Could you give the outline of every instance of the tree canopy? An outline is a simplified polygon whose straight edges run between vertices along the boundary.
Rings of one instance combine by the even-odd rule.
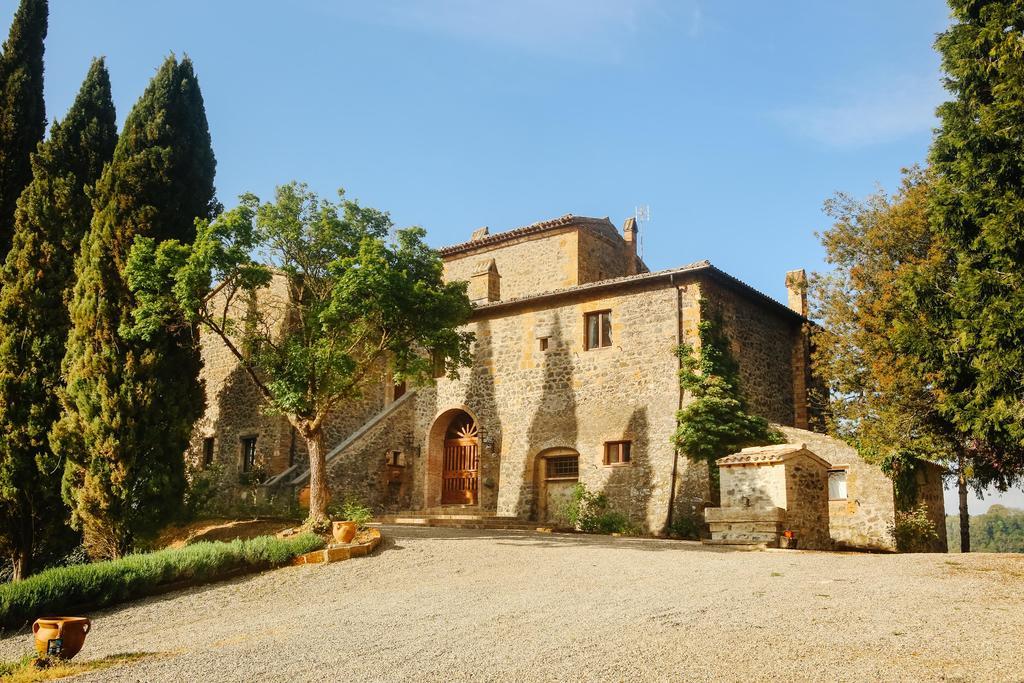
[[[951,99],[938,107],[939,125],[929,159],[934,179],[929,220],[936,239],[944,242],[943,252],[922,266],[910,281],[907,324],[922,329],[903,349],[920,362],[922,372],[936,389],[940,409],[965,437],[983,444],[988,465],[1006,480],[1024,468],[1024,126],[1024,55],[1019,34],[1024,23],[1024,0],[950,0],[953,23],[936,41]]]
[[[194,238],[196,220],[208,220],[219,211],[213,188],[215,165],[202,96],[190,60],[167,59],[127,117],[113,156],[96,186],[93,219],[76,265],[76,282],[70,307],[72,325],[63,366],[66,385],[61,395],[65,412],[50,434],[54,451],[66,461],[63,494],[72,511],[72,522],[84,531],[87,547],[96,556],[118,556],[128,551],[138,538],[153,532],[179,509],[185,483],[183,459],[194,421],[203,413],[204,395],[198,377],[201,363],[195,331],[186,324],[145,339],[129,338],[121,327],[130,325],[137,302],[126,284],[124,271],[131,243],[139,237],[188,243]]]
[[[134,311],[135,333],[144,339],[181,325],[200,324],[206,333],[215,335],[234,354],[273,412],[284,415],[306,442],[310,460],[310,521],[317,524],[326,520],[326,492],[323,423],[331,412],[360,397],[367,386],[382,381],[389,366],[395,378],[428,382],[436,361],[442,359],[449,374],[468,362],[471,334],[460,329],[472,312],[464,283],[444,283],[441,257],[423,242],[425,232],[418,227],[395,230],[388,214],[340,197],[338,203],[322,200],[304,185],[293,183],[278,188],[274,202],[261,203],[255,195],[243,195],[238,207],[201,226],[193,245],[140,239],[134,247],[128,269],[130,284],[141,305]]]
[[[1000,505],[991,505],[985,514],[972,516],[970,523],[971,549],[979,552],[1024,553],[1024,511]],[[959,540],[955,533],[947,533],[950,540],[950,552],[959,551]],[[956,517],[948,516],[946,528],[951,529],[956,524]]]
[[[13,233],[17,199],[33,177],[30,156],[44,136],[46,123],[43,83],[44,66],[43,62],[44,42],[48,28],[48,0],[21,0],[0,55],[0,260],[8,251]]]
[[[900,189],[893,195],[880,191],[861,201],[840,193],[826,203],[825,210],[836,222],[820,236],[832,271],[812,277],[813,316],[824,326],[815,336],[814,367],[828,385],[830,401],[828,419],[829,430],[856,445],[867,459],[878,463],[899,458],[953,460],[963,445],[953,425],[940,414],[937,397],[914,359],[904,354],[892,332],[902,323],[906,276],[939,251],[928,223],[929,176],[923,169],[906,169]]]
[[[64,121],[53,125],[49,138],[32,157],[33,179],[19,198],[13,244],[0,275],[0,431],[5,435],[0,445],[0,500],[10,519],[0,530],[0,534],[12,548],[16,578],[28,574],[34,549],[52,539],[64,521],[60,499],[61,463],[52,456],[46,436],[62,410],[56,395],[62,384],[61,367],[70,322],[67,307],[74,281],[73,262],[93,215],[89,192],[112,155],[117,136],[109,76],[102,60],[94,61]],[[49,533],[38,533],[48,525]]]

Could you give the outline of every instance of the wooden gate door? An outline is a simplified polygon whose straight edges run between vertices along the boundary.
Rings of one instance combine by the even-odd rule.
[[[479,452],[478,440],[474,438],[457,438],[444,441],[441,505],[452,504],[462,504],[473,505],[477,504],[478,484]]]

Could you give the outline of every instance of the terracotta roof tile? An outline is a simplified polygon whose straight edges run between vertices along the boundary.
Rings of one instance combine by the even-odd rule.
[[[789,443],[775,445],[746,448],[737,453],[721,458],[716,461],[719,466],[762,464],[771,464],[782,463],[791,458],[800,454],[808,456],[818,461],[826,467],[830,467],[829,463],[808,449],[804,443]]]

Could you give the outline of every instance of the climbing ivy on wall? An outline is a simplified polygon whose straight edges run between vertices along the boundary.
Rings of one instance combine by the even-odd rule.
[[[682,453],[693,459],[702,459],[709,462],[714,483],[717,469],[714,465],[715,460],[750,446],[783,443],[785,438],[763,418],[747,412],[747,405],[742,393],[738,362],[733,356],[719,317],[713,314],[705,301],[700,300],[701,322],[698,327],[699,345],[682,344],[677,349],[680,365],[679,375],[680,385],[690,400],[677,412],[677,426],[672,442]]]

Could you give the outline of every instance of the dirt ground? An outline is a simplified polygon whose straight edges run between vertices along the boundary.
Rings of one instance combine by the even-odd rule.
[[[190,543],[205,541],[231,541],[237,539],[244,540],[261,536],[277,534],[281,531],[295,526],[297,522],[277,519],[256,518],[247,520],[231,519],[218,519],[202,520],[185,525],[171,527],[162,532],[157,542],[158,547],[178,548]]]
[[[689,542],[518,532],[384,527],[385,544],[372,556],[334,564],[292,567],[144,600],[94,615],[94,628],[80,657],[97,659],[124,652],[152,652],[161,654],[74,679],[78,681],[562,681],[711,680],[748,681],[870,680],[1023,681],[1024,669],[1024,555],[880,555],[782,551],[748,552],[711,549]],[[0,658],[15,659],[32,646],[28,633],[0,640]]]

